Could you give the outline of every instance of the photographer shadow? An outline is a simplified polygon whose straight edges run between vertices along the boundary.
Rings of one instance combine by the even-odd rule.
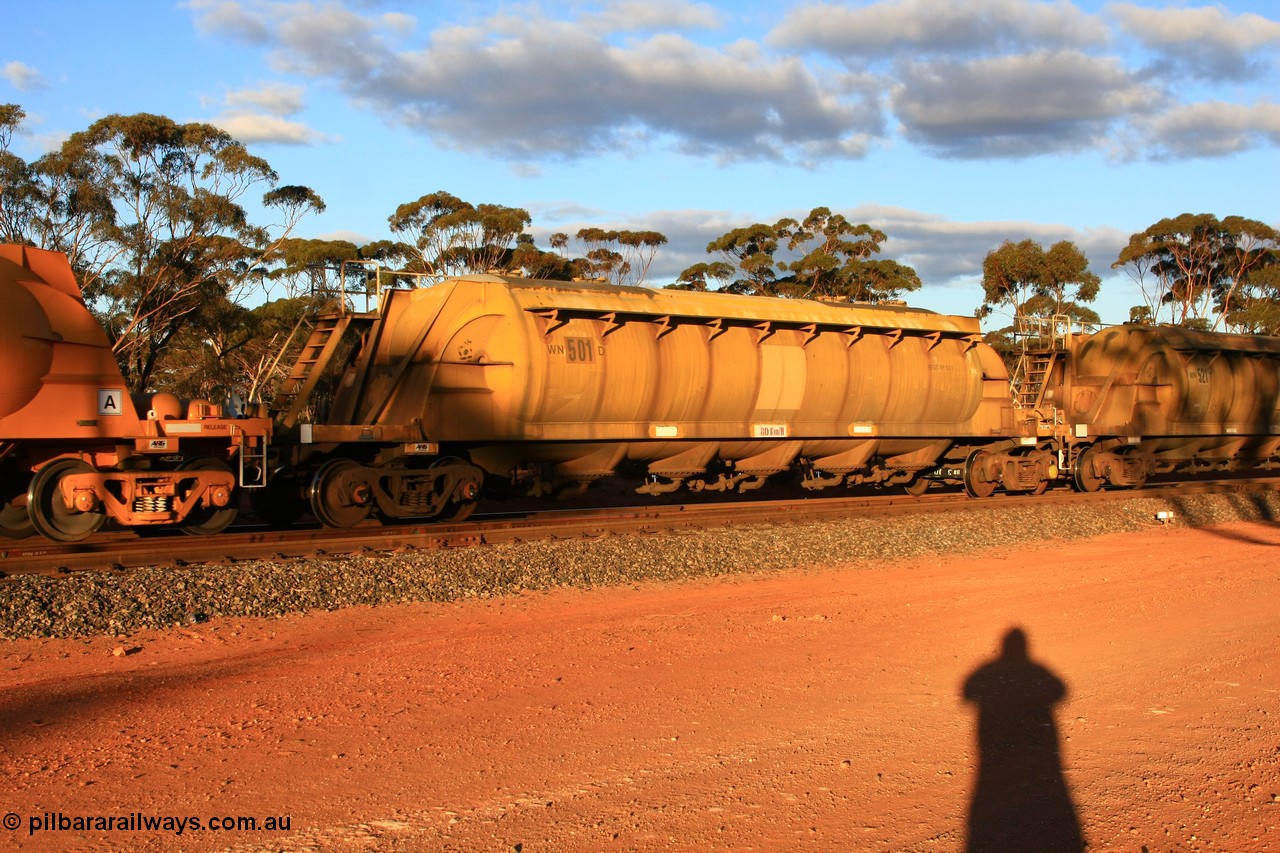
[[[1062,768],[1059,735],[1052,708],[1067,696],[1066,684],[1049,670],[1028,658],[1026,633],[1015,627],[1004,635],[1000,656],[976,669],[963,683],[962,698],[977,706],[978,771],[968,818],[967,853],[1015,853],[1025,851],[1081,853],[1084,843],[1081,827]]]

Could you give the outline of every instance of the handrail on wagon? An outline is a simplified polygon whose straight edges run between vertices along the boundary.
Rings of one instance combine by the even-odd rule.
[[[1092,334],[1098,331],[1098,324],[1087,323],[1062,314],[1048,316],[1019,315],[1015,317],[1013,337],[1021,342],[1022,351],[1035,350],[1062,351],[1069,350],[1075,336]]]
[[[385,291],[399,288],[406,278],[420,281],[418,286],[422,286],[421,280],[428,280],[428,284],[433,284],[441,277],[436,274],[384,268],[379,261],[365,260],[343,260],[339,268],[340,292],[340,304],[339,313],[348,313],[348,296],[352,296],[352,306],[350,310],[355,311],[354,300],[362,295],[364,299],[364,313],[368,313],[380,304],[382,296]],[[347,288],[348,267],[360,268],[364,285],[360,291]],[[352,276],[356,278],[358,274],[353,272]]]

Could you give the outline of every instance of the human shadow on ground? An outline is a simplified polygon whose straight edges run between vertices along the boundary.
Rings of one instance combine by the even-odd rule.
[[[963,683],[962,698],[977,706],[978,771],[967,822],[967,853],[1036,853],[1080,852],[1084,845],[1081,827],[1063,771],[1058,730],[1052,708],[1067,696],[1067,685],[1052,672],[1028,657],[1026,633],[1019,627],[1006,632],[999,656],[976,669]]]
[[[1254,521],[1273,527],[1280,526],[1280,522],[1274,509],[1269,494],[1255,493],[1232,493],[1224,496],[1237,517],[1233,519],[1215,518],[1212,511],[1207,511],[1190,498],[1172,497],[1169,502],[1175,513],[1190,524],[1218,537],[1254,544],[1275,545],[1275,542],[1236,531],[1223,529],[1220,525],[1231,521]]]

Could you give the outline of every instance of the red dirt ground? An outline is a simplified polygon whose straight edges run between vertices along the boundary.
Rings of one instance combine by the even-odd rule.
[[[1090,850],[1280,850],[1280,525],[1242,523],[1198,530],[1166,528],[1032,550],[761,574],[726,580],[533,594],[512,599],[315,613],[276,620],[229,619],[124,638],[16,641],[0,645],[0,812],[5,814],[0,844],[23,850],[656,850],[661,849],[954,851],[967,847],[994,850]],[[136,829],[137,820],[198,817],[203,828]],[[209,817],[255,817],[257,830],[211,830]],[[83,821],[108,815],[125,824],[108,829]],[[263,828],[272,816],[289,818],[287,831]],[[1029,643],[1020,656],[1015,626]]]

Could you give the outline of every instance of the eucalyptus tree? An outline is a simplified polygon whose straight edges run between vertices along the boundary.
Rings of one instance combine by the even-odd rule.
[[[914,268],[891,259],[865,258],[846,265],[844,291],[850,299],[857,301],[882,302],[900,299],[909,292],[913,292],[922,288],[922,281]]]
[[[412,260],[405,268],[435,277],[468,273],[484,273],[507,265],[518,237],[532,221],[526,210],[493,204],[474,205],[444,191],[438,191],[401,205],[388,219],[391,228],[413,252]]]
[[[1140,288],[1153,316],[1158,319],[1166,308],[1173,323],[1217,327],[1235,318],[1257,317],[1267,313],[1266,302],[1278,298],[1274,288],[1268,285],[1275,273],[1269,272],[1280,260],[1280,231],[1259,221],[1231,215],[1220,220],[1212,214],[1186,214],[1161,220],[1142,232],[1133,235],[1112,266],[1125,269]]]
[[[82,276],[96,274],[119,253],[119,248],[111,244],[101,225],[114,217],[113,201],[108,189],[99,178],[97,164],[65,149],[52,152],[29,164],[8,150],[14,135],[26,115],[18,105],[0,105],[0,240],[36,246],[65,253],[74,269]]]
[[[802,297],[840,297],[857,301],[874,302],[897,298],[922,286],[919,277],[912,268],[890,260],[872,259],[887,238],[885,233],[866,224],[855,224],[825,207],[817,207],[801,222],[786,217],[774,225],[779,240],[785,239],[787,251],[801,254],[797,259],[780,263],[779,268],[792,274],[788,280],[790,295]]]
[[[24,226],[29,217],[28,209],[31,178],[29,167],[26,161],[9,151],[13,135],[25,119],[25,112],[17,104],[0,104],[0,242],[24,242]]]
[[[1226,323],[1235,331],[1273,336],[1280,335],[1280,263],[1274,262],[1259,267],[1250,272],[1236,292],[1229,311],[1224,314]]]
[[[282,287],[286,298],[309,297],[318,303],[340,299],[343,294],[356,292],[365,293],[365,273],[358,263],[365,260],[362,250],[350,241],[294,238],[282,241],[268,260],[270,264],[264,275],[264,281],[273,291],[277,285]]]
[[[667,243],[666,236],[657,231],[606,229],[595,227],[586,227],[579,230],[575,235],[584,247],[584,255],[580,260],[588,275],[619,285],[641,285],[647,280],[648,272],[659,248]],[[553,234],[553,248],[557,236]]]
[[[651,230],[621,230],[616,233],[616,240],[626,263],[631,272],[629,284],[642,285],[648,278],[648,272],[659,248],[668,242],[667,237],[659,232]]]
[[[631,273],[631,266],[622,253],[616,249],[618,232],[606,230],[598,227],[585,227],[576,232],[576,237],[584,248],[584,253],[579,260],[581,269],[587,278],[621,284],[627,280]]]
[[[226,132],[203,123],[179,124],[162,115],[108,115],[67,139],[60,149],[32,165],[47,194],[43,198],[48,216],[32,228],[33,243],[67,252],[80,275],[86,300],[104,323],[126,379],[137,392],[149,389],[166,350],[207,304],[244,298],[260,279],[263,262],[306,214],[324,210],[323,201],[308,187],[278,185],[278,174]],[[259,201],[264,211],[281,219],[273,227],[253,224],[243,204],[254,190],[265,190]]]
[[[709,243],[706,252],[719,254],[735,271],[736,277],[722,288],[727,292],[744,294],[773,295],[776,291],[777,280],[775,254],[779,248],[779,236],[774,226],[761,223],[756,223],[749,226],[732,230]]]
[[[670,289],[697,291],[708,291],[710,281],[718,281],[721,287],[733,277],[736,268],[722,260],[710,263],[702,262],[692,265],[681,272],[676,282],[666,286]]]
[[[17,104],[0,104],[0,152],[7,153],[14,133],[21,124],[25,117],[25,111]]]
[[[517,237],[516,244],[511,256],[511,267],[520,271],[522,275],[528,278],[567,281],[573,278],[574,264],[557,251],[545,251],[537,247],[533,236],[529,234],[522,234]],[[554,248],[556,234],[551,240]]]
[[[1100,286],[1100,278],[1089,270],[1087,256],[1071,241],[1058,241],[1046,251],[1040,243],[1027,239],[1016,243],[1007,240],[998,248],[988,253],[983,263],[984,303],[979,310],[979,316],[988,316],[1000,305],[1008,306],[1015,318],[1031,316],[1042,317],[1065,316],[1084,323],[1099,323],[1097,313],[1083,304],[1096,300]]]
[[[681,274],[680,283],[693,287],[705,287],[709,278],[728,282],[719,289],[733,293],[785,296],[795,298],[839,298],[856,301],[879,302],[897,298],[922,286],[917,271],[894,260],[873,258],[887,238],[885,233],[867,224],[856,224],[826,207],[815,207],[802,221],[784,217],[772,225],[760,223],[730,231],[708,244],[706,252],[721,255],[720,266],[693,265]]]

